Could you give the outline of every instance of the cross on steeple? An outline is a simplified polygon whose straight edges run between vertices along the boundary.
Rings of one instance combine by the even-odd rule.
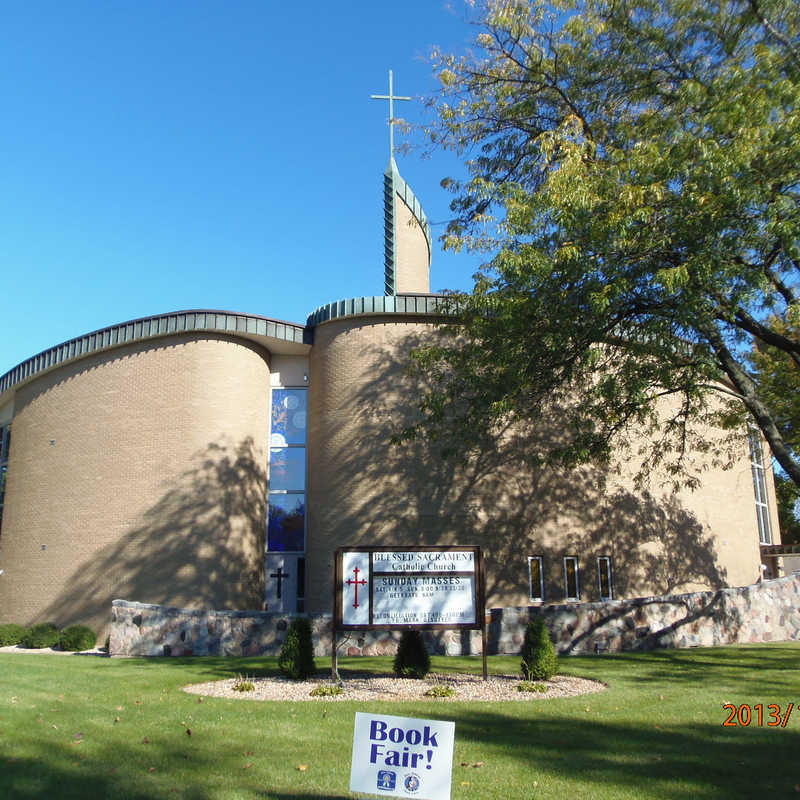
[[[394,100],[409,101],[413,98],[404,96],[395,96],[393,93],[393,79],[392,70],[389,70],[389,95],[371,95],[371,99],[389,100],[389,121],[388,121],[390,133],[390,160],[393,160],[394,150],[394,138],[393,133],[396,122],[394,117],[393,104]]]

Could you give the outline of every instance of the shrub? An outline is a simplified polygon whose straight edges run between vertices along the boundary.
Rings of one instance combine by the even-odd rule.
[[[529,622],[526,631],[521,656],[522,654],[521,670],[523,678],[527,680],[546,680],[557,673],[557,658],[554,646],[544,622],[540,617]]]
[[[95,632],[90,627],[79,625],[75,625],[66,628],[60,632],[59,645],[62,650],[69,651],[82,651],[94,648],[96,644],[97,636]]]
[[[310,692],[310,696],[316,697],[333,696],[341,695],[344,690],[339,685],[325,684],[320,684]]]
[[[422,679],[430,672],[430,658],[424,643],[421,632],[417,630],[404,630],[402,635],[394,661],[393,667],[394,675],[398,677]]]
[[[425,692],[424,691],[424,696],[441,698],[454,696],[456,693],[454,687],[444,684],[437,684],[432,687]]]
[[[292,622],[281,650],[278,661],[279,668],[282,673],[293,680],[303,680],[316,673],[316,666],[314,661],[311,628],[308,618],[295,618]]]
[[[248,678],[244,678],[240,675],[237,675],[236,681],[232,687],[233,691],[240,692],[247,692],[254,691],[255,687],[252,681]]]
[[[529,681],[521,681],[516,687],[517,692],[543,693],[547,692],[548,687],[544,683]]]
[[[24,648],[39,649],[53,647],[58,644],[60,634],[56,625],[52,623],[41,623],[33,626],[25,631],[20,643]]]
[[[0,646],[9,646],[19,644],[27,630],[22,626],[12,623],[0,625]]]

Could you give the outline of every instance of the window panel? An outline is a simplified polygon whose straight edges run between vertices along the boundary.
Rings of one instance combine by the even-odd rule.
[[[541,556],[528,557],[529,575],[530,599],[533,601],[544,601],[543,560]]]
[[[578,562],[577,557],[569,557],[564,557],[565,592],[567,600],[580,600],[580,595],[579,583]]]
[[[270,445],[276,447],[297,444],[302,445],[306,443],[307,412],[307,389],[272,389],[271,436]]]
[[[306,451],[304,447],[287,448],[272,448],[270,454],[270,472],[269,485],[270,491],[304,491],[306,466],[305,461]]]
[[[768,505],[768,498],[766,486],[766,476],[763,461],[763,451],[761,443],[760,433],[752,428],[749,433],[749,440],[757,520],[760,544],[771,544],[771,526]]]
[[[268,547],[269,551],[288,552],[304,552],[305,508],[305,494],[270,494],[269,500]]]
[[[613,599],[613,588],[612,567],[610,557],[598,557],[597,562],[599,591],[601,600],[609,600]]]

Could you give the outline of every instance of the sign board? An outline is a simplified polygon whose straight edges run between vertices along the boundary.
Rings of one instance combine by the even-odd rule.
[[[354,630],[376,628],[417,628],[424,629],[465,628],[480,629],[484,619],[482,559],[479,546],[442,547],[384,548],[340,548],[336,553],[335,600],[335,625],[337,630]]]
[[[355,718],[351,770],[350,791],[388,796],[422,798],[429,800],[449,800],[451,787],[455,723],[357,712]]]

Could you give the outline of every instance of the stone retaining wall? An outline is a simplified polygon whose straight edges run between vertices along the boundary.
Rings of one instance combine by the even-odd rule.
[[[736,643],[800,640],[800,574],[748,586],[707,592],[606,602],[491,609],[487,614],[489,653],[519,654],[527,621],[537,615],[543,616],[561,655],[670,647],[678,648]],[[247,656],[278,655],[292,616],[252,611],[211,611],[174,608],[116,600],[112,601],[111,654],[132,656],[191,655]],[[339,638],[340,655],[393,655],[400,637],[399,632],[373,631],[342,634]],[[424,633],[430,652],[451,655],[481,653],[480,631],[447,630]],[[315,656],[331,655],[332,619],[330,615],[311,615]]]

